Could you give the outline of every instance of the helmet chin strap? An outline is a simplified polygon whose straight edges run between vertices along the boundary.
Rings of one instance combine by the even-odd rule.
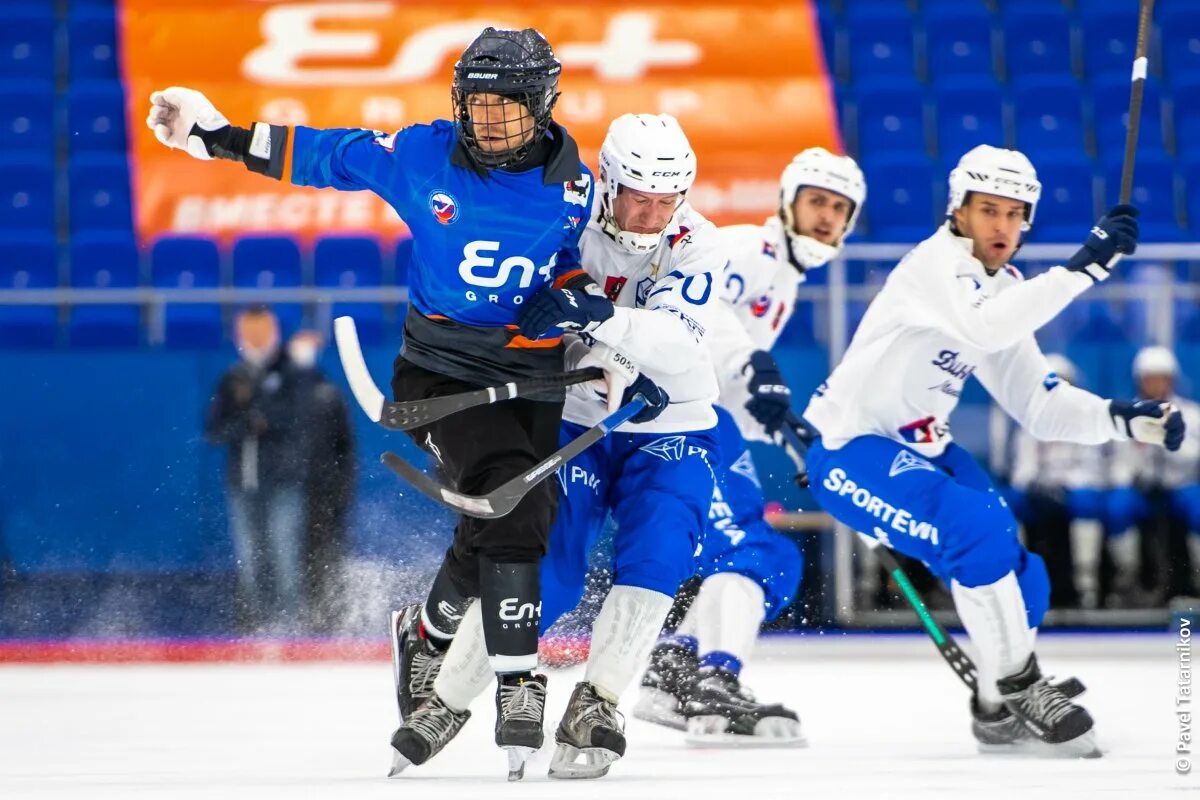
[[[841,248],[822,243],[810,236],[797,233],[781,214],[780,219],[784,229],[784,242],[789,261],[794,268],[803,275],[808,269],[823,266],[837,256]]]

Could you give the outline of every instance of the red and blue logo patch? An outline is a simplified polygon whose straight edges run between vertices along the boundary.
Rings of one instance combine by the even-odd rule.
[[[676,244],[678,242],[685,239],[691,233],[690,228],[682,225],[677,233],[668,235],[668,244],[670,248],[673,248]]]
[[[459,216],[459,207],[456,200],[446,192],[436,191],[429,195],[429,207],[438,222],[443,225],[448,225],[454,222]]]
[[[760,318],[766,315],[771,307],[772,301],[770,295],[764,295],[751,303],[750,308],[752,314],[756,317]]]

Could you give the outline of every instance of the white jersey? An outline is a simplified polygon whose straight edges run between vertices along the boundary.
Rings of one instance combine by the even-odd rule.
[[[1200,438],[1192,434],[1200,429],[1200,407],[1193,401],[1175,396],[1168,400],[1180,410],[1188,433],[1179,450],[1172,452],[1162,447],[1130,440],[1113,445],[1109,463],[1111,484],[1116,487],[1136,486],[1145,489],[1161,488],[1170,490],[1200,482]]]
[[[1010,265],[990,275],[972,253],[971,240],[955,235],[947,224],[901,259],[867,310],[842,361],[813,396],[803,416],[821,432],[825,446],[835,450],[858,436],[876,435],[905,443],[927,457],[940,455],[952,439],[948,417],[958,403],[965,380],[974,375],[1011,417],[1038,439],[1097,444],[1125,437],[1112,421],[1106,400],[1057,379],[1032,335],[1093,283],[1087,276],[1057,266],[1027,281]]]
[[[726,259],[715,241],[715,226],[684,202],[668,226],[656,251],[639,255],[626,251],[604,232],[598,220],[599,202],[580,240],[582,266],[615,305],[614,316],[590,332],[592,337],[629,356],[637,367],[669,395],[670,406],[649,423],[622,425],[622,432],[683,432],[713,428],[717,421],[712,406],[718,391],[714,371],[704,341],[718,297],[713,284]],[[585,385],[569,390],[563,414],[566,420],[591,427],[607,415],[607,404]]]
[[[748,386],[751,376],[747,369],[751,353],[771,349],[794,312],[797,289],[805,276],[790,263],[783,222],[777,217],[771,217],[763,226],[735,225],[717,229],[718,238],[728,260],[718,284],[722,301],[714,315],[714,323],[706,340],[713,362],[716,366],[720,394],[718,404],[731,412],[744,438],[752,440],[771,441],[744,406],[750,397]]]
[[[1010,482],[1016,489],[1055,492],[1059,490],[1098,489],[1106,488],[1107,481],[1104,468],[1104,451],[1102,447],[1063,441],[1044,441],[1037,439],[1023,429],[1018,429],[1014,435],[1012,468]]]

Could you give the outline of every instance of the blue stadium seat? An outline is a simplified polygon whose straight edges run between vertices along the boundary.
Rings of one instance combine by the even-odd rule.
[[[1179,227],[1176,206],[1175,172],[1171,163],[1165,159],[1154,159],[1138,157],[1135,167],[1131,201],[1140,209],[1139,225],[1143,241],[1178,241],[1182,236],[1182,231]],[[1115,204],[1119,195],[1121,165],[1119,161],[1110,164],[1105,170],[1105,207]]]
[[[124,92],[120,81],[85,81],[71,85],[67,97],[67,141],[72,153],[93,152],[125,152],[127,148]]]
[[[993,73],[992,28],[992,16],[983,4],[964,1],[931,9],[927,6],[923,8],[926,34],[929,75],[932,80],[953,75],[977,74],[991,77]]]
[[[1190,189],[1186,194],[1188,228],[1194,236],[1200,237],[1200,192]],[[1183,174],[1185,187],[1195,187],[1200,186],[1200,161],[1195,161],[1185,167]]]
[[[1189,162],[1200,161],[1200,70],[1175,76],[1172,81],[1173,122],[1174,126],[1173,136],[1177,152],[1181,159]]]
[[[6,3],[0,27],[0,79],[14,79],[54,80],[56,73],[54,4],[47,2],[13,5]]]
[[[168,236],[156,240],[151,249],[151,283],[156,288],[217,288],[221,283],[220,252],[215,241],[205,237],[181,236]],[[167,347],[178,348],[216,347],[221,343],[222,335],[221,307],[217,304],[167,304],[165,311],[165,343]]]
[[[1016,125],[1016,145],[1038,163],[1035,153],[1042,151],[1078,148],[1082,152],[1085,145],[1083,117],[1083,93],[1079,82],[1070,75],[1032,75],[1013,81],[1012,88]]]
[[[925,158],[870,154],[862,166],[871,195],[863,211],[868,218],[871,238],[876,241],[908,241],[915,237],[924,238],[931,232],[929,227],[941,216],[935,213],[929,160]]]
[[[55,229],[56,211],[55,171],[52,161],[48,156],[15,154],[0,156],[0,230],[53,233]]]
[[[71,286],[75,288],[113,288],[128,289],[135,288],[139,282],[138,253],[132,232],[83,233],[73,238],[71,244]],[[138,344],[141,312],[138,304],[107,305],[76,305],[69,310],[68,337],[72,347],[133,347]]]
[[[129,168],[125,154],[86,153],[72,156],[69,165],[70,228],[73,233],[89,230],[132,230],[132,210]]]
[[[6,80],[0,83],[0,152],[31,151],[53,156],[55,148],[54,99],[54,85],[48,81],[16,81]]]
[[[985,143],[1003,147],[1006,142],[1003,121],[1003,100],[1001,92],[994,79],[971,76],[945,78],[934,85],[934,95],[938,128],[938,152],[944,159],[956,162],[961,155],[977,145]]]
[[[1120,75],[1111,73],[1096,78],[1092,83],[1092,91],[1097,151],[1098,157],[1106,163],[1123,158],[1130,91],[1129,74]],[[1152,157],[1164,153],[1163,121],[1163,110],[1158,81],[1152,77],[1145,82],[1138,143],[1139,159],[1144,152]]]
[[[347,288],[382,286],[382,258],[378,240],[373,238],[357,236],[327,236],[317,240],[314,250],[314,281],[316,286]],[[334,317],[345,315],[354,317],[361,341],[368,344],[381,343],[384,337],[384,320],[383,307],[381,303],[340,302],[333,305],[332,312]]]
[[[924,101],[918,83],[910,77],[863,78],[854,85],[858,123],[858,152],[862,154],[897,151],[911,151],[922,154],[927,153],[927,139],[924,126]]]
[[[1069,20],[1066,10],[1060,3],[1038,0],[1024,3],[1011,2],[1003,4],[1001,11],[1005,43],[1005,65],[1007,74],[1011,77],[1029,74],[1063,74],[1071,71],[1071,49]]]
[[[872,75],[915,76],[914,17],[902,3],[858,0],[848,8],[846,19],[852,76],[855,80]]]
[[[1048,231],[1053,228],[1065,227],[1071,232],[1068,241],[1079,238],[1088,230],[1098,216],[1095,201],[1094,175],[1091,163],[1079,150],[1070,149],[1059,151],[1047,151],[1041,154],[1029,154],[1043,187],[1034,222],[1039,241],[1059,241],[1055,238],[1048,238]]]
[[[1174,76],[1190,71],[1200,71],[1200,17],[1194,2],[1173,3],[1163,10],[1160,19],[1162,54],[1165,71],[1168,76]]]
[[[58,284],[56,246],[54,238],[51,234],[35,235],[26,233],[0,235],[0,293],[12,290],[55,288]],[[58,310],[55,305],[0,305],[0,347],[25,348],[46,348],[55,346]]]
[[[116,80],[120,77],[118,70],[118,34],[113,6],[100,6],[77,8],[73,5],[68,21],[68,53],[69,75],[72,81],[83,79]]]
[[[233,248],[233,286],[238,287],[252,287],[261,289],[299,287],[303,284],[300,250],[295,240],[288,237],[268,235],[247,235],[238,239]],[[271,307],[278,316],[285,333],[295,330],[300,324],[303,314],[302,305],[294,303],[272,303]]]
[[[1138,19],[1138,3],[1092,3],[1082,9],[1080,19],[1083,36],[1082,48],[1085,70],[1088,75],[1095,76],[1107,73],[1124,73],[1127,81],[1134,57]]]

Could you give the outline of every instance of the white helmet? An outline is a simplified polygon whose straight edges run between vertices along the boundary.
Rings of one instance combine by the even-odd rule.
[[[1057,353],[1050,353],[1045,356],[1051,369],[1057,377],[1068,383],[1073,384],[1077,383],[1077,368],[1075,364],[1064,355]]]
[[[624,114],[611,123],[599,153],[602,227],[622,248],[635,253],[646,253],[658,248],[663,233],[643,234],[624,231],[617,226],[613,211],[613,202],[621,185],[638,191],[657,193],[685,193],[694,183],[696,168],[695,155],[687,138],[677,120],[669,114]]]
[[[834,155],[822,147],[813,147],[800,152],[785,169],[781,177],[780,211],[794,256],[806,268],[823,266],[837,255],[846,237],[855,226],[866,196],[866,184],[861,170],[851,157]],[[796,232],[793,205],[798,192],[802,187],[816,187],[837,193],[851,201],[852,206],[843,235],[834,246],[826,245],[811,237]]]
[[[1179,366],[1177,359],[1171,350],[1162,346],[1148,346],[1141,349],[1137,354],[1133,362],[1133,375],[1137,380],[1150,375],[1160,375],[1174,377],[1178,374]]]
[[[950,215],[965,203],[968,193],[977,192],[1000,196],[1026,203],[1026,213],[1022,231],[1031,229],[1041,192],[1041,185],[1037,177],[1036,171],[1029,159],[1022,152],[986,145],[979,145],[963,155],[949,176],[949,199],[946,214]]]

